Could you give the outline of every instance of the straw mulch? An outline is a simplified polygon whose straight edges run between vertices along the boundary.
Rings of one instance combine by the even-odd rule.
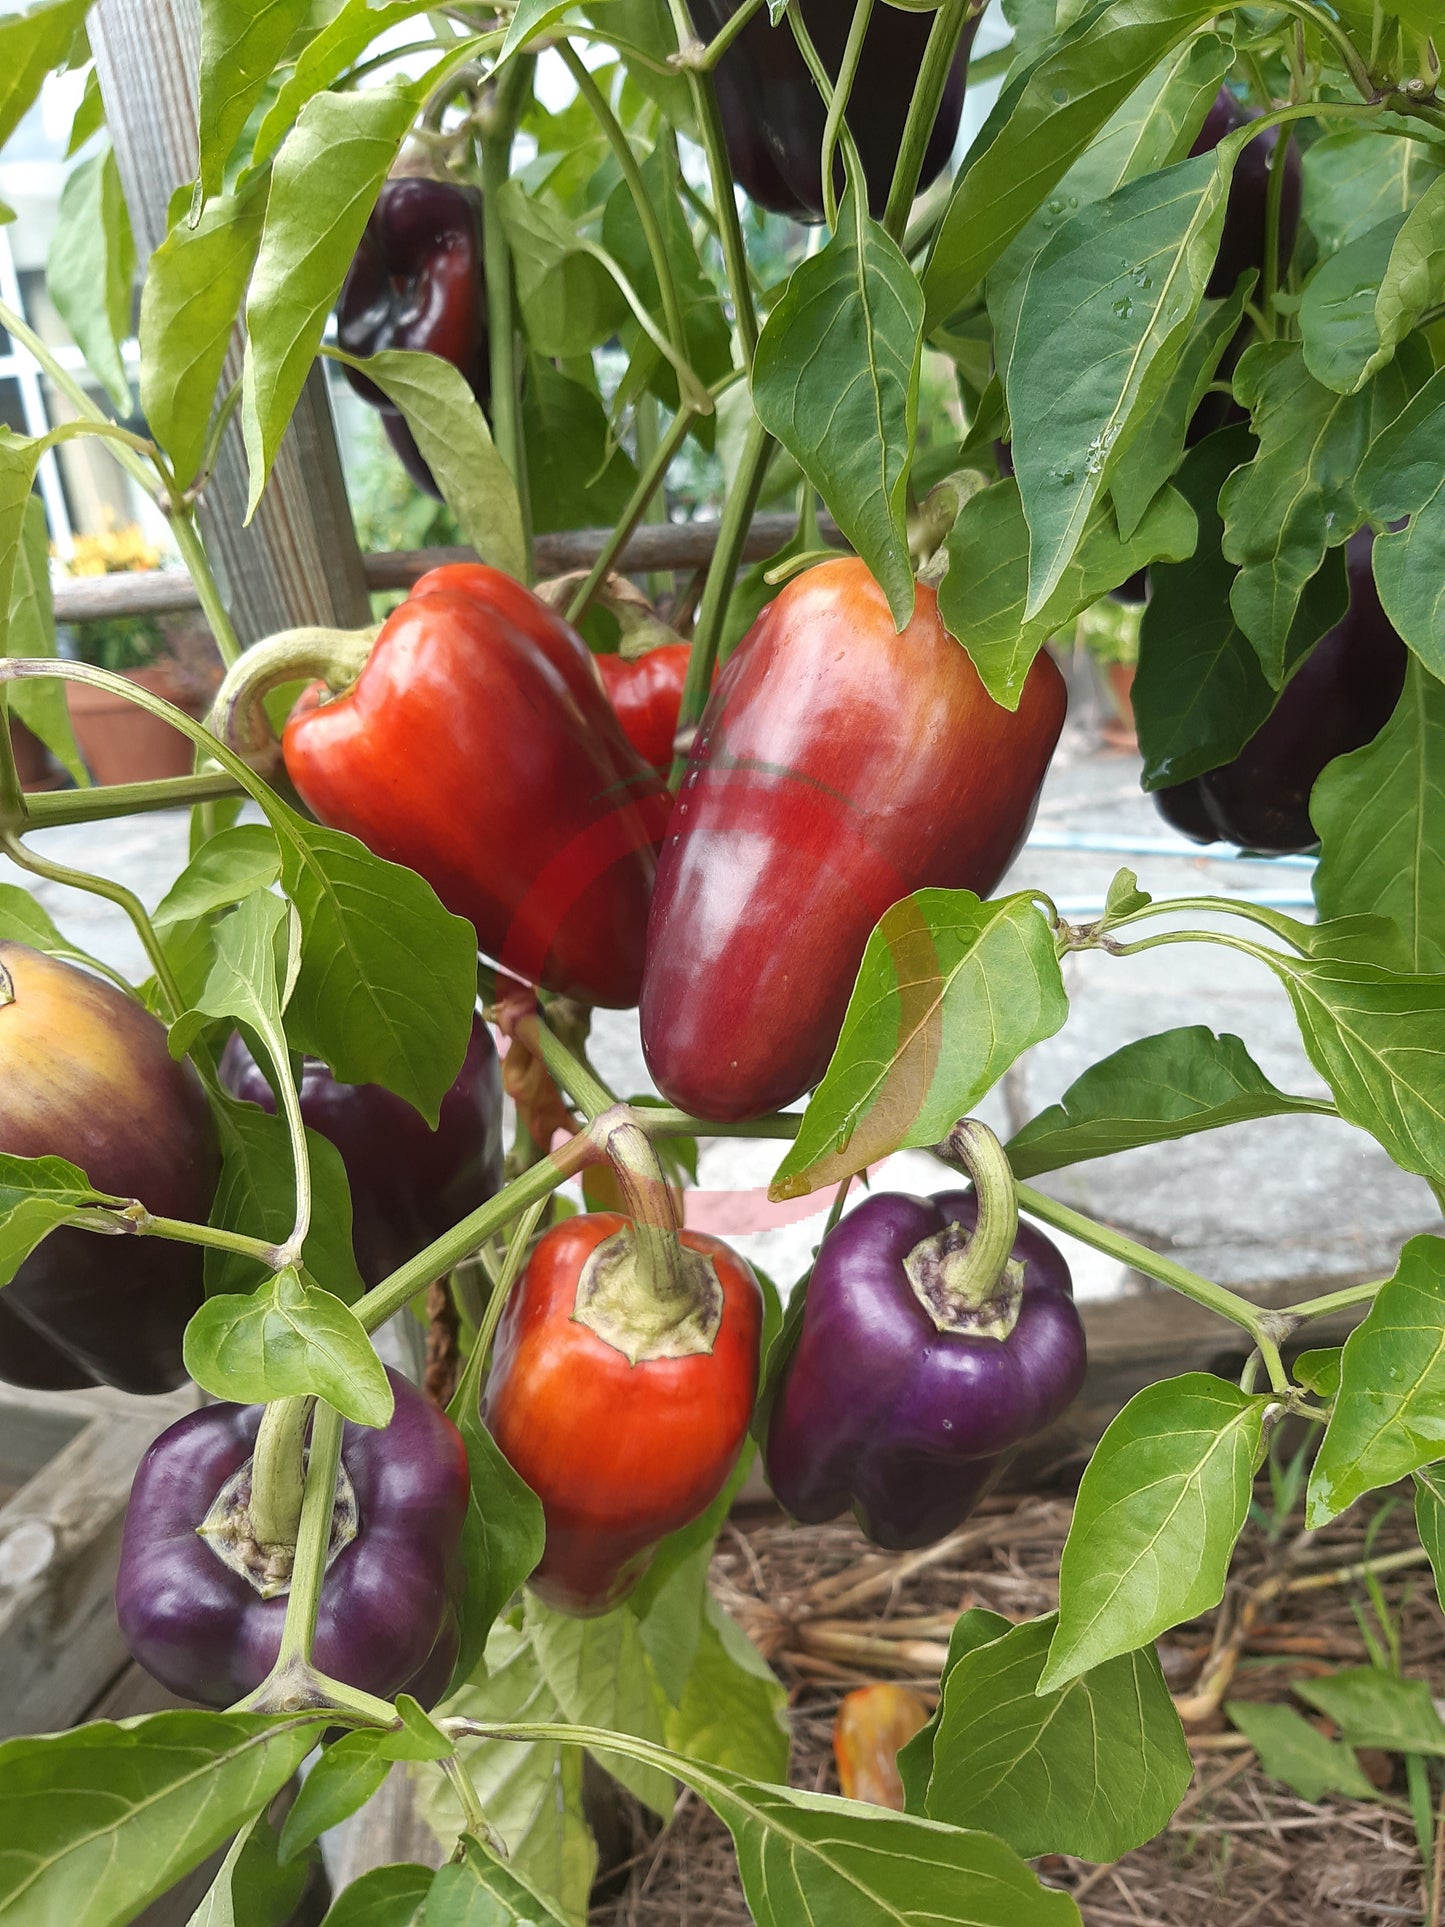
[[[1055,1856],[1038,1867],[1045,1880],[1074,1892],[1088,1927],[1302,1927],[1360,1927],[1360,1923],[1443,1922],[1440,1863],[1424,1871],[1406,1806],[1403,1763],[1382,1754],[1361,1756],[1366,1772],[1388,1797],[1380,1804],[1329,1797],[1310,1805],[1270,1779],[1219,1709],[1226,1699],[1289,1700],[1292,1681],[1369,1661],[1361,1620],[1380,1638],[1365,1579],[1366,1531],[1383,1506],[1367,1547],[1410,1673],[1439,1685],[1445,1628],[1403,1489],[1303,1540],[1294,1519],[1273,1549],[1260,1528],[1247,1527],[1224,1604],[1161,1641],[1160,1655],[1195,1755],[1195,1780],[1167,1833],[1107,1868]],[[1072,1507],[1067,1496],[999,1495],[944,1545],[896,1559],[873,1553],[850,1523],[796,1532],[773,1511],[733,1520],[720,1541],[712,1578],[722,1600],[769,1658],[789,1690],[794,1785],[837,1791],[831,1748],[833,1717],[844,1692],[877,1679],[901,1680],[932,1696],[956,1613],[977,1604],[1021,1620],[1055,1607],[1059,1558]],[[748,1927],[727,1833],[693,1797],[686,1794],[670,1827],[652,1840],[635,1813],[614,1874],[597,1896],[591,1927]]]

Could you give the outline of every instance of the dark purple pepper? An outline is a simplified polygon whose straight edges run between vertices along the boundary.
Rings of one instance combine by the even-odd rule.
[[[0,1153],[22,1157],[61,1156],[81,1168],[99,1192],[140,1201],[157,1216],[206,1223],[222,1166],[217,1134],[202,1084],[189,1062],[171,1057],[164,1028],[133,996],[85,971],[17,943],[0,942]],[[0,1379],[37,1389],[66,1390],[106,1383],[139,1395],[166,1392],[184,1382],[183,1333],[203,1297],[202,1250],[195,1244],[155,1238],[104,1236],[73,1227],[55,1229],[27,1256],[0,1296]]]
[[[1241,273],[1250,268],[1262,271],[1265,262],[1269,165],[1281,130],[1273,128],[1249,141],[1238,157],[1231,180],[1224,224],[1216,260],[1205,292],[1208,298],[1218,298],[1231,293]],[[1220,90],[1189,152],[1193,157],[1212,151],[1224,137],[1260,116],[1244,107],[1226,86]],[[1279,263],[1281,271],[1291,258],[1301,209],[1302,178],[1298,147],[1292,144],[1286,159],[1279,222]]]
[[[363,358],[388,349],[429,352],[450,362],[461,371],[484,410],[489,402],[489,352],[482,259],[481,200],[477,190],[459,183],[404,175],[384,183],[340,293],[336,307],[338,345],[347,353]],[[372,382],[348,368],[345,375],[356,392],[380,412],[389,439],[417,484],[433,496],[440,493],[403,417]]]
[[[1287,683],[1268,719],[1230,763],[1154,793],[1160,812],[1174,827],[1198,842],[1228,841],[1239,847],[1274,854],[1298,853],[1312,848],[1318,840],[1308,810],[1313,785],[1328,762],[1373,740],[1392,713],[1403,685],[1408,652],[1382,608],[1370,563],[1374,536],[1367,528],[1348,540],[1346,554],[1350,604],[1340,623],[1323,637]]]
[[[1011,1255],[1024,1269],[1017,1319],[1005,1338],[941,1329],[908,1278],[905,1260],[950,1225],[972,1231],[978,1211],[972,1191],[925,1198],[883,1193],[872,1196],[845,1217],[822,1243],[811,1277],[801,1329],[770,1415],[765,1456],[769,1483],[786,1510],[804,1523],[821,1523],[851,1507],[869,1540],[892,1551],[919,1547],[943,1538],[966,1518],[1016,1447],[1057,1420],[1084,1382],[1085,1340],[1066,1262],[1039,1230],[1020,1222]]]
[[[381,1086],[340,1084],[320,1060],[304,1057],[299,1101],[305,1122],[331,1141],[341,1153],[352,1195],[354,1253],[365,1284],[374,1286],[498,1191],[503,1177],[501,1075],[496,1049],[484,1019],[476,1016],[461,1072],[442,1100],[437,1130],[432,1131],[411,1104]],[[271,1085],[239,1034],[232,1034],[220,1061],[220,1080],[236,1096],[274,1113],[276,1107]]]
[[[405,1689],[432,1703],[444,1689],[456,1651],[460,1537],[469,1499],[466,1449],[457,1428],[407,1380],[389,1371],[396,1402],[392,1423],[380,1430],[349,1423],[344,1427],[340,1461],[355,1497],[356,1532],[332,1557],[323,1581],[313,1659],[321,1672],[386,1699]],[[258,1687],[276,1662],[288,1592],[266,1598],[198,1532],[225,1486],[249,1464],[264,1407],[220,1403],[190,1413],[151,1445],[134,1480],[124,1527],[115,1605],[122,1635],[134,1659],[171,1691],[204,1704],[225,1707]]]
[[[825,213],[820,159],[827,111],[786,20],[774,28],[765,9],[755,14],[724,53],[712,73],[733,177],[759,206],[803,222],[819,222]],[[859,150],[873,215],[883,212],[934,14],[878,7],[868,27],[847,120]],[[925,153],[919,188],[925,188],[946,166],[957,138],[965,91],[968,54],[978,21],[966,26]],[[852,9],[829,0],[803,0],[802,17],[825,68],[836,79],[851,25]],[[697,31],[708,38],[719,32],[736,11],[734,0],[690,0]],[[844,176],[840,157],[834,180],[841,195]]]

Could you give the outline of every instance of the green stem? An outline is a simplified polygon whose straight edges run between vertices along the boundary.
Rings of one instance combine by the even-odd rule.
[[[1280,248],[1282,197],[1289,156],[1293,146],[1293,130],[1286,127],[1281,133],[1271,156],[1266,198],[1266,234],[1260,302],[1272,339],[1277,331],[1279,318],[1274,304],[1280,283]]]
[[[826,200],[832,181],[834,155],[840,134],[845,128],[845,115],[862,57],[865,38],[872,14],[873,0],[855,0],[854,9],[838,75],[828,105],[821,150],[821,174]],[[835,225],[836,207],[829,225]]]
[[[303,1446],[312,1401],[305,1397],[289,1397],[268,1403],[263,1413],[253,1452],[249,1512],[252,1535],[261,1546],[297,1546],[306,1480]]]
[[[108,900],[124,911],[137,932],[173,1018],[181,1014],[186,1004],[148,914],[139,899],[123,885],[106,878],[72,868],[41,856],[26,847],[14,832],[0,832],[0,848],[22,869],[53,882]]]
[[[18,830],[27,825],[30,817],[28,801],[21,784],[11,739],[8,690],[0,683],[0,822]]]
[[[586,1133],[580,1133],[555,1151],[551,1152],[362,1297],[352,1310],[368,1332],[375,1331],[435,1278],[448,1271],[527,1206],[544,1199],[596,1157],[596,1148]]]
[[[1376,93],[1372,77],[1348,33],[1334,17],[1308,0],[1277,0],[1277,4],[1285,11],[1313,26],[1334,45],[1363,99],[1373,103]],[[1251,0],[1226,0],[1226,11],[1251,4]]]
[[[647,245],[660,293],[667,337],[679,356],[686,361],[687,349],[680,301],[666,243],[656,209],[627,136],[598,85],[569,39],[562,37],[554,44],[608,142],[632,197]]]
[[[1014,1178],[1006,1151],[993,1131],[978,1119],[961,1119],[934,1153],[944,1161],[963,1170],[973,1183],[978,1208],[975,1229],[960,1245],[957,1225],[944,1230],[942,1246],[927,1240],[941,1255],[933,1270],[940,1288],[934,1303],[924,1296],[925,1309],[971,1314],[997,1297],[1018,1232],[1018,1203]],[[918,1290],[913,1262],[916,1251],[905,1264]],[[1015,1300],[1008,1329],[1016,1319],[1019,1303]],[[934,1317],[941,1330],[951,1328]]]
[[[530,1241],[548,1205],[548,1197],[542,1197],[529,1206],[517,1220],[502,1269],[484,1309],[472,1350],[448,1408],[449,1416],[459,1425],[476,1415],[487,1358],[510,1293],[525,1264]]]
[[[326,1402],[318,1399],[314,1411],[303,1501],[300,1512],[291,1585],[275,1671],[278,1675],[290,1665],[310,1662],[331,1534],[338,1466],[340,1462],[343,1421],[339,1412]]]
[[[177,546],[189,572],[224,664],[228,669],[240,658],[242,647],[221,596],[219,588],[194,523],[193,513],[189,507],[177,507],[169,518]]]
[[[553,1078],[575,1101],[589,1124],[605,1112],[616,1107],[617,1099],[582,1061],[546,1023],[540,1014],[530,1014],[517,1022],[516,1033],[520,1041],[542,1061]]]
[[[671,463],[697,416],[696,411],[683,405],[678,411],[639,474],[639,479],[620,518],[584,581],[574,595],[566,611],[566,620],[574,625],[581,619],[619,554],[646,513]]]
[[[706,156],[715,210],[719,226],[724,263],[745,370],[750,375],[758,338],[758,324],[728,153],[711,74],[688,67],[687,77],[699,134]],[[680,52],[686,52],[695,39],[685,0],[668,0]]]
[[[676,1109],[650,1106],[639,1109],[639,1119],[650,1136],[683,1136],[757,1138],[786,1140],[796,1136],[803,1120],[803,1113],[779,1113],[759,1118],[730,1122],[710,1121]]]
[[[962,34],[974,10],[971,0],[946,0],[935,14],[904,127],[882,224],[893,239],[901,242],[916,193],[927,148]],[[969,79],[976,78],[971,66]]]
[[[755,413],[750,421],[738,469],[724,507],[701,601],[680,707],[679,732],[689,728],[700,719],[710,688],[733,584],[746,537],[760,494],[774,442]],[[686,760],[680,757],[674,761],[673,780],[679,780]]]
[[[744,0],[718,33],[685,63],[688,68],[708,72],[716,67],[722,56],[752,18],[761,11],[766,0]]]
[[[1385,1281],[1378,1280],[1339,1290],[1285,1307],[1286,1314],[1290,1319],[1302,1322],[1330,1315],[1360,1304],[1369,1304],[1376,1298]]]
[[[153,447],[121,429],[97,405],[76,378],[60,364],[49,347],[24,321],[19,314],[0,301],[0,326],[26,349],[56,387],[67,396],[85,423],[114,431],[112,451],[117,461],[139,484],[148,495],[153,494],[157,479],[166,479],[153,461],[146,461],[141,451]]]
[[[800,52],[832,120],[836,96],[834,83],[814,44],[802,16],[798,0],[789,0],[786,17]],[[866,203],[866,190],[856,146],[840,116],[837,127],[841,135],[847,175]],[[830,230],[837,229],[838,205],[832,179],[830,154],[829,165],[821,180],[825,219]],[[858,0],[859,7],[865,5],[868,0]]]
[[[495,441],[517,486],[522,508],[528,582],[533,578],[531,516],[520,408],[520,375],[511,258],[500,210],[500,196],[510,174],[511,150],[534,64],[532,58],[518,55],[504,72],[486,114],[480,145],[483,205],[483,251],[488,315],[492,425]]]
[[[220,1228],[153,1215],[141,1205],[129,1205],[119,1212],[97,1208],[79,1211],[66,1222],[69,1226],[103,1235],[131,1235],[153,1236],[226,1251],[249,1258],[273,1270],[282,1268],[286,1261],[280,1248],[263,1240]]]
[[[305,1125],[295,1076],[288,1055],[278,1052],[273,1054],[273,1075],[271,1079],[284,1114],[292,1156],[295,1187],[295,1213],[292,1233],[281,1253],[284,1264],[300,1265],[304,1244],[310,1228],[312,1209],[312,1182]]]
[[[1106,1253],[1129,1267],[1157,1280],[1198,1304],[1246,1330],[1263,1352],[1266,1334],[1262,1328],[1267,1314],[1246,1298],[1208,1280],[1147,1247],[1022,1183],[1016,1187],[1019,1210]]]
[[[219,771],[138,783],[120,784],[31,795],[25,799],[29,828],[42,828],[61,823],[84,823],[198,803],[243,794],[242,786],[228,774]]]

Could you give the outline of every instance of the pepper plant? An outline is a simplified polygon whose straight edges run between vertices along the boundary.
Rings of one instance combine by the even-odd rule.
[[[1412,1476],[1424,1551],[1445,1548],[1445,1238],[1412,1238],[1391,1276],[1272,1312],[1055,1201],[1032,1181],[1082,1160],[1299,1110],[1338,1117],[1437,1188],[1445,1183],[1445,601],[1445,104],[1430,0],[1001,0],[1009,44],[975,56],[978,0],[831,10],[813,0],[519,0],[515,6],[203,1],[197,163],[142,274],[138,398],[121,359],[135,250],[98,79],[87,71],[50,287],[114,414],[7,308],[0,317],[72,407],[43,438],[0,431],[0,700],[72,769],[74,791],[23,796],[0,729],[0,844],[20,870],[111,899],[135,922],[152,974],[114,988],[207,1096],[221,1171],[208,1212],[14,1123],[79,1033],[60,1034],[96,964],[14,883],[0,889],[0,1279],[0,1372],[64,1386],[116,1376],[140,1326],[110,1309],[34,1314],[38,1276],[86,1281],[114,1250],[186,1250],[183,1368],[219,1401],[162,1439],[136,1491],[119,1603],[137,1652],[212,1705],[0,1744],[0,1920],[120,1923],[229,1842],[202,1919],[283,1919],[321,1833],[364,1807],[397,1759],[414,1763],[448,1860],[372,1872],[332,1909],[345,1922],[582,1921],[595,1854],[580,1806],[585,1753],[665,1817],[683,1784],[727,1823],[759,1927],[830,1921],[1064,1927],[1079,1910],[1026,1864],[1050,1852],[1108,1861],[1167,1825],[1191,1762],[1152,1642],[1220,1600],[1273,1427],[1290,1414],[1313,1430],[1308,1527]],[[756,1430],[800,1511],[858,1500],[856,1452],[830,1485],[808,1464],[831,1367],[800,1283],[787,1324],[737,1259],[675,1229],[697,1137],[776,1136],[780,1198],[837,1188],[900,1147],[932,1147],[975,1177],[980,1206],[869,1208],[963,1347],[1008,1344],[1028,1289],[1077,1330],[1039,1223],[1079,1237],[1236,1326],[1252,1354],[1240,1382],[1201,1372],[1148,1387],[1111,1424],[1082,1479],[1054,1614],[1018,1625],[972,1611],[957,1622],[936,1717],[903,1756],[906,1814],[788,1789],[781,1687],[706,1591],[707,1556],[737,1479],[763,1350]],[[242,653],[195,519],[224,434],[243,437],[253,509],[318,354],[384,404],[393,445],[443,495],[484,566],[439,570],[381,631],[288,633]],[[1186,828],[1320,843],[1314,923],[1213,897],[1157,901],[1121,871],[1098,918],[1070,923],[1041,891],[991,895],[1019,841],[1061,717],[1047,640],[1147,570],[1136,709],[1147,788],[1231,795]],[[166,514],[230,677],[210,727],[55,647],[36,465],[70,438],[94,437]],[[1186,1021],[1099,1062],[1003,1148],[965,1121],[1018,1056],[1068,1021],[1062,958],[1185,942],[1227,947],[1276,979],[1328,1099],[1276,1089],[1237,1040]],[[436,1119],[463,1070],[478,998],[509,1040],[517,1140],[441,1234],[358,1274],[345,1151],[305,1121],[299,1057]],[[619,557],[680,466],[725,478],[710,564],[642,627],[686,654],[669,799],[654,727],[642,757],[608,708],[584,646],[616,647]],[[33,849],[31,830],[177,805],[193,808],[190,860],[158,908]],[[111,791],[88,788],[65,719],[66,680],[115,691],[175,723],[196,745],[194,776]],[[86,0],[44,0],[0,21],[0,142],[55,70],[87,68]],[[447,1419],[387,1375],[372,1336],[449,1273],[461,1368]],[[931,1527],[892,1517],[890,1460],[859,1510],[881,1539],[949,1526],[1020,1432],[1015,1405],[990,1428],[971,1410],[972,1464],[928,1487]],[[638,1001],[663,1100],[619,1102],[586,1059],[587,1005]],[[605,527],[592,566],[544,602],[528,594],[537,532]],[[118,1024],[97,1089],[162,1106],[164,1080]],[[1315,650],[1366,627],[1382,665],[1345,709]],[[792,501],[797,531],[767,567],[741,571],[744,537],[763,498]],[[238,1028],[275,1098],[272,1114],[234,1098],[217,1067]],[[1002,85],[962,160],[950,161],[966,72]],[[1407,1744],[1427,1820],[1438,1723],[1422,1686]],[[621,1209],[570,1230],[556,1193],[579,1172]],[[433,254],[384,228],[390,201],[437,209]],[[465,279],[453,337],[420,325],[445,269]],[[1340,1352],[1309,1348],[1310,1320],[1355,1306],[1362,1322]],[[601,1350],[625,1397],[589,1403],[568,1380]],[[116,1094],[80,1108],[92,1133],[138,1136]],[[1322,681],[1325,717],[1247,747]],[[1040,1424],[1078,1380],[1073,1352],[1036,1393]],[[276,750],[276,689],[318,675]],[[414,306],[326,332],[338,300]],[[924,368],[957,406],[919,423]],[[271,1803],[320,1747],[278,1834]],[[824,562],[820,504],[856,559]]]

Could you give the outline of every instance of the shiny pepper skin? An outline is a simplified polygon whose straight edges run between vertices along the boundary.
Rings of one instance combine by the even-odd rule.
[[[822,1523],[851,1508],[867,1538],[890,1551],[926,1546],[957,1528],[989,1488],[1012,1450],[1060,1418],[1082,1386],[1087,1351],[1067,1265],[1058,1250],[1037,1228],[1020,1223],[1012,1255],[1024,1268],[1018,1320],[1005,1339],[939,1329],[910,1282],[904,1263],[914,1249],[953,1223],[971,1231],[978,1209],[972,1191],[925,1198],[876,1193],[846,1215],[823,1242],[812,1272],[798,1341],[783,1373],[769,1419],[765,1458],[769,1484],[785,1509],[804,1524]]]
[[[59,1156],[80,1167],[96,1190],[123,1199],[137,1199],[156,1216],[206,1223],[220,1174],[220,1146],[202,1085],[188,1062],[171,1058],[164,1028],[140,1003],[110,983],[20,944],[0,941],[0,1153],[23,1157]],[[152,1237],[105,1236],[63,1227],[43,1239],[0,1293],[0,1379],[34,1388],[60,1391],[107,1383],[137,1394],[163,1393],[183,1383],[182,1333],[203,1298],[202,1251],[197,1245]]]
[[[392,1422],[382,1430],[347,1423],[340,1459],[356,1496],[357,1535],[333,1555],[322,1586],[313,1660],[321,1672],[386,1699],[405,1689],[429,1705],[444,1693],[456,1655],[460,1539],[470,1493],[465,1447],[458,1429],[408,1381],[389,1371],[396,1402]],[[136,1475],[124,1526],[115,1602],[121,1632],[134,1659],[171,1691],[204,1704],[224,1707],[258,1687],[276,1662],[288,1593],[263,1598],[244,1576],[222,1560],[198,1531],[223,1487],[250,1459],[264,1407],[220,1403],[189,1413],[152,1443]]]
[[[501,1319],[482,1414],[500,1450],[542,1501],[546,1522],[546,1551],[529,1584],[549,1606],[579,1616],[598,1615],[619,1602],[643,1574],[657,1541],[701,1514],[723,1488],[742,1448],[756,1395],[762,1308],[760,1289],[749,1267],[723,1243],[702,1233],[682,1232],[682,1244],[711,1258],[722,1291],[722,1319],[711,1351],[680,1358],[650,1358],[635,1365],[573,1315],[584,1267],[597,1248],[628,1225],[618,1212],[596,1212],[563,1221],[541,1239]]]
[[[1154,794],[1160,812],[1170,824],[1198,842],[1226,842],[1275,855],[1310,850],[1319,840],[1309,814],[1310,793],[1328,762],[1371,741],[1387,722],[1403,687],[1408,652],[1381,605],[1372,570],[1373,535],[1367,528],[1348,540],[1346,554],[1349,603],[1344,617],[1319,642],[1284,687],[1270,716],[1231,762]]]
[[[632,660],[615,654],[600,654],[594,658],[606,692],[627,738],[642,757],[666,778],[673,762],[681,701],[691,651],[688,643],[664,644]]]
[[[919,1696],[900,1684],[882,1683],[853,1690],[843,1698],[835,1720],[833,1745],[842,1796],[902,1812],[906,1803],[897,1760],[899,1750],[927,1724],[929,1713]]]
[[[319,684],[302,696],[283,732],[283,753],[290,780],[321,821],[355,835],[375,853],[418,870],[451,910],[473,922],[480,948],[513,975],[591,1004],[627,1008],[639,998],[647,909],[670,802],[666,787],[628,742],[606,698],[585,642],[552,610],[502,572],[473,563],[431,570],[388,618],[358,679],[329,701]]]
[[[351,1193],[353,1245],[359,1270],[367,1287],[374,1286],[498,1191],[503,1181],[501,1073],[496,1048],[484,1019],[476,1016],[460,1074],[443,1097],[435,1132],[410,1104],[382,1086],[341,1084],[317,1058],[303,1058],[299,1094],[304,1122],[330,1140],[341,1153]],[[275,1114],[275,1097],[269,1081],[238,1032],[229,1041],[218,1064],[221,1081],[232,1094]]]
[[[760,616],[722,670],[704,713],[668,828],[650,920],[642,995],[642,1039],[651,1074],[670,1102],[703,1117],[733,1120],[760,1115],[790,1103],[817,1081],[828,1064],[871,929],[890,905],[922,887],[966,888],[986,897],[1006,872],[1027,832],[1067,707],[1063,677],[1046,652],[1035,658],[1016,713],[993,703],[965,651],[942,627],[934,590],[920,585],[913,619],[898,636],[882,591],[861,561],[840,558],[794,577]]]
[[[455,182],[405,176],[384,182],[337,301],[337,341],[343,351],[362,359],[391,348],[432,353],[458,367],[485,411],[489,401],[489,349],[482,261],[481,202],[476,189]],[[346,378],[355,391],[380,412],[388,437],[417,485],[436,497],[440,493],[402,415],[367,377],[345,367]]]
[[[777,30],[762,10],[747,23],[719,60],[713,75],[728,153],[735,179],[758,205],[803,222],[819,222],[825,213],[820,159],[827,109],[786,21]],[[857,83],[849,105],[848,124],[859,149],[872,213],[879,216],[885,207],[906,120],[934,15],[882,6],[875,11],[865,37]],[[925,153],[919,188],[926,188],[947,164],[957,138],[965,91],[967,61],[977,19],[965,28]],[[828,0],[803,0],[802,17],[823,64],[834,78],[839,73],[853,10]],[[702,38],[715,36],[737,10],[733,0],[689,0],[694,21]],[[835,184],[841,197],[844,170],[838,161]]]

